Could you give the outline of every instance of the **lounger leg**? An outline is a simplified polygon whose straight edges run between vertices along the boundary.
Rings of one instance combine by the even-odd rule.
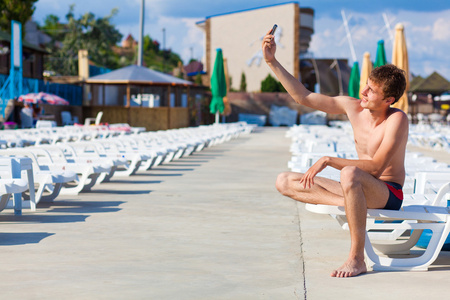
[[[116,171],[116,175],[119,176],[127,176],[134,175],[139,168],[142,162],[142,160],[138,159],[134,159],[130,162],[127,165],[127,169],[125,170],[120,171]]]
[[[63,183],[64,188],[62,188],[60,194],[65,195],[78,195],[88,183],[86,182],[91,182],[93,181],[89,178],[93,173],[90,174],[86,172],[80,176],[76,186],[71,186],[67,183]]]
[[[117,171],[118,167],[116,166],[112,166],[111,169],[110,173],[105,175],[103,179],[102,180],[101,175],[97,181],[102,182],[106,182],[110,181],[110,180]]]
[[[62,187],[62,183],[56,183],[54,186],[52,193],[48,195],[42,196],[40,202],[53,202],[55,198],[59,195],[60,192]]]
[[[142,160],[140,160],[132,164],[132,173],[131,171],[130,175],[134,175],[138,170],[142,163]]]
[[[141,164],[139,168],[139,169],[143,171],[150,170],[152,166],[153,166],[155,162],[157,157],[153,157],[144,162],[144,164]]]
[[[11,194],[3,194],[0,199],[0,211],[1,211],[7,207],[5,206],[7,206],[10,199]]]
[[[30,197],[30,207],[31,211],[35,211],[36,209],[36,198],[34,186],[34,179],[33,172],[32,168],[31,168],[27,170],[27,174],[29,183]]]
[[[406,270],[413,271],[426,271],[429,265],[433,263],[439,254],[441,249],[450,230],[450,222],[445,223],[437,223],[431,224],[429,223],[425,224],[421,223],[415,224],[411,224],[414,230],[432,229],[432,235],[428,246],[421,256],[409,258],[398,258],[382,257],[376,254],[374,251],[368,236],[366,232],[365,251],[367,256],[373,264],[373,270],[378,271],[402,271]]]
[[[94,186],[97,181],[97,180],[101,174],[102,173],[94,173],[88,176],[92,180],[89,183],[89,184],[84,185],[83,190],[82,188],[81,192],[86,192],[90,191],[93,186]]]

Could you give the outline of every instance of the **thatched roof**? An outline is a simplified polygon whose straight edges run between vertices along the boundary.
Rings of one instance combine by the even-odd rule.
[[[450,91],[450,82],[442,76],[436,72],[435,72],[426,78],[421,78],[420,76],[416,77],[411,81],[410,86],[410,91],[416,93],[422,93],[441,94],[446,91]]]

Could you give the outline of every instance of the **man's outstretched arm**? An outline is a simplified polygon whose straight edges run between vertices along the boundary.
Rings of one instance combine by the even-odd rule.
[[[279,63],[275,57],[276,47],[273,35],[268,34],[263,38],[262,49],[265,60],[267,64],[275,74],[286,90],[297,103],[332,114],[342,114],[346,113],[345,106],[352,98],[343,96],[337,97],[330,97],[325,95],[314,93],[308,90]]]

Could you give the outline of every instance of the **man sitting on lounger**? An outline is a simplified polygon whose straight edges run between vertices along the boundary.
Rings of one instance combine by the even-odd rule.
[[[376,68],[371,72],[366,86],[362,92],[363,98],[359,100],[348,96],[332,97],[308,91],[299,81],[286,71],[282,65],[275,59],[276,45],[270,32],[263,38],[262,49],[266,62],[295,101],[300,104],[331,114],[346,114],[353,128],[356,151],[359,159],[353,160],[331,157],[322,157],[305,173],[286,172],[278,175],[276,186],[280,193],[295,200],[307,203],[344,206],[350,231],[351,247],[348,259],[342,266],[331,273],[332,277],[349,277],[358,275],[367,271],[364,259],[364,249],[367,208],[380,209],[393,209],[398,210],[401,206],[403,197],[402,188],[405,178],[404,160],[408,135],[408,119],[403,111],[389,107],[403,95],[406,85],[405,76],[402,70],[393,65],[387,65]],[[315,176],[328,166],[341,170],[339,182]]]

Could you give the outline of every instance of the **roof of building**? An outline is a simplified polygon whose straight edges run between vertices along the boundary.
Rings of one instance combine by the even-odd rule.
[[[128,35],[125,40],[130,40],[135,41],[135,40],[132,35],[133,34],[128,34]]]
[[[423,78],[419,76],[415,77],[411,82],[409,91],[417,93],[425,93],[440,94],[446,91],[450,90],[450,82],[442,76],[436,72],[434,72],[426,78]]]
[[[22,42],[22,46],[39,52],[46,53],[48,52],[38,46],[32,44],[23,39]],[[0,41],[6,41],[10,42],[11,40],[11,35],[4,31],[1,31],[0,29]]]
[[[203,69],[203,65],[201,62],[197,61],[191,61],[189,64],[183,67],[185,72],[187,75],[188,76],[194,76],[198,74],[205,74],[204,70]]]
[[[41,47],[48,43],[52,42],[52,38],[48,35],[38,29],[38,27],[37,23],[31,20],[30,20],[25,23],[24,29],[26,33],[24,39],[24,41],[26,41],[33,45]]]
[[[86,80],[87,83],[116,84],[133,84],[160,85],[192,85],[192,82],[181,79],[176,77],[141,66],[131,65],[126,67],[114,70],[108,73],[103,74],[91,77]]]

